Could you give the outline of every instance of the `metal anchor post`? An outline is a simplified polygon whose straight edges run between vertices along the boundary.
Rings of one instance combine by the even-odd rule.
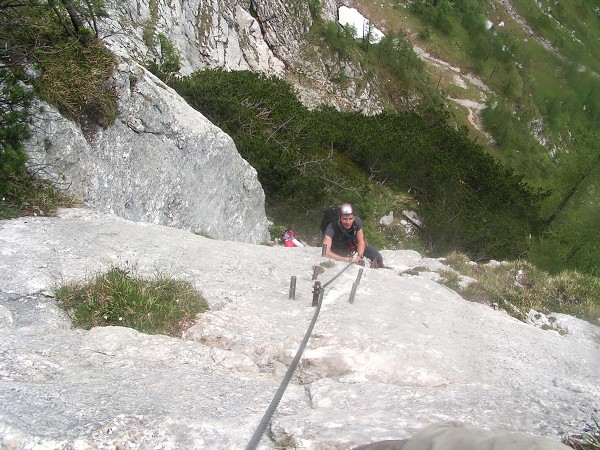
[[[289,295],[289,299],[295,300],[296,282],[296,276],[292,276],[290,282]]]
[[[320,296],[322,291],[321,284],[319,281],[315,281],[313,288],[313,295],[312,306],[315,307],[318,305],[319,299]]]

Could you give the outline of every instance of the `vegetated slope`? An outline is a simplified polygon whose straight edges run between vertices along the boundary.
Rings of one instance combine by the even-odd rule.
[[[343,113],[330,108],[312,111],[301,105],[284,81],[258,76],[250,72],[226,72],[218,70],[198,72],[192,76],[173,80],[172,84],[190,104],[205,114],[232,136],[240,152],[257,170],[268,197],[273,201],[295,201],[300,207],[317,208],[324,199],[353,201],[367,215],[371,214],[372,181],[386,182],[388,187],[399,192],[410,191],[421,205],[419,209],[427,224],[423,236],[436,255],[459,249],[478,259],[518,257],[522,252],[528,236],[538,224],[538,205],[542,195],[522,182],[521,178],[501,166],[469,139],[466,133],[448,126],[445,115],[440,110],[419,114],[410,111],[366,116],[359,113]]]
[[[590,166],[598,166],[596,146],[600,116],[600,4],[599,0],[566,2],[518,0],[479,1],[463,0],[430,2],[419,0],[413,2],[393,1],[380,3],[358,0],[354,4],[381,29],[401,34],[412,43],[426,63],[426,70],[445,96],[446,103],[454,112],[457,125],[466,125],[470,135],[500,162],[523,176],[524,181],[551,192],[542,204],[542,215],[546,220],[544,231],[530,248],[529,257],[550,270],[572,268],[597,273],[600,265],[599,230],[589,225],[598,214],[597,192],[598,180]],[[585,257],[572,249],[586,247]]]
[[[585,87],[592,70],[569,72],[569,59],[559,54],[561,46],[552,46],[549,39],[533,39],[514,11],[509,12],[505,5],[464,0],[452,2],[452,8],[443,9],[444,2],[416,1],[406,6],[398,2],[380,5],[364,4],[368,16],[380,22],[388,37],[378,44],[357,43],[345,33],[336,33],[331,24],[316,24],[311,31],[313,39],[324,52],[329,51],[341,60],[357,62],[388,82],[382,87],[397,112],[416,107],[425,120],[437,121],[443,115],[436,89],[457,112],[464,105],[470,106],[470,122],[456,113],[453,120],[457,128],[462,122],[472,124],[469,136],[505,167],[505,175],[511,178],[513,169],[528,185],[549,191],[545,200],[529,186],[522,185],[530,193],[515,203],[499,189],[496,176],[485,177],[486,170],[474,170],[483,160],[469,166],[467,157],[448,150],[454,146],[432,132],[415,157],[428,170],[417,170],[405,158],[403,139],[389,127],[372,133],[347,117],[341,127],[348,136],[354,136],[348,129],[354,127],[362,130],[354,141],[331,136],[331,131],[320,128],[323,139],[309,143],[305,138],[310,135],[302,124],[288,140],[275,137],[288,128],[292,107],[279,118],[274,117],[273,105],[263,97],[254,97],[250,106],[263,120],[261,125],[236,127],[229,132],[237,134],[238,148],[248,145],[256,160],[242,152],[258,169],[271,200],[276,192],[279,200],[301,193],[302,208],[314,211],[316,202],[323,198],[348,199],[358,196],[367,215],[374,210],[364,194],[369,188],[364,177],[411,193],[420,203],[419,209],[426,219],[425,237],[430,248],[439,253],[454,249],[464,250],[477,258],[522,256],[528,251],[549,268],[560,269],[565,267],[594,269],[593,262],[600,254],[594,250],[586,256],[591,263],[583,264],[574,252],[563,252],[560,260],[544,258],[540,249],[552,252],[561,241],[570,249],[582,246],[581,235],[591,238],[596,231],[587,219],[576,226],[577,235],[565,236],[574,228],[565,226],[557,217],[569,217],[573,188],[581,189],[592,155],[590,121],[594,120],[595,97],[587,95],[590,105],[582,115],[577,106],[581,97],[574,87]],[[556,113],[563,100],[550,101],[563,93],[563,86],[571,90],[572,115]],[[335,156],[324,157],[305,149],[311,146],[336,150]],[[250,143],[248,136],[256,137],[255,131],[262,126],[269,130],[263,137],[264,143]],[[326,161],[338,163],[337,179],[329,179]],[[416,62],[414,48],[429,62],[425,69]],[[456,145],[471,149],[472,143],[463,136]],[[325,119],[312,127],[337,122],[330,113]],[[341,155],[354,164],[343,167],[350,176],[343,175]],[[463,163],[461,169],[450,169],[452,158]],[[232,106],[245,103],[248,98],[238,98]],[[575,136],[569,134],[576,125],[581,132]],[[361,181],[352,175],[357,169],[362,173]],[[530,234],[538,237],[533,242],[525,239]],[[425,150],[429,144],[437,150],[429,153]],[[382,114],[377,120],[392,122]],[[206,104],[196,106],[207,113]],[[297,142],[302,136],[308,147]],[[407,39],[415,46],[407,49]],[[271,159],[275,154],[278,160],[275,165]]]

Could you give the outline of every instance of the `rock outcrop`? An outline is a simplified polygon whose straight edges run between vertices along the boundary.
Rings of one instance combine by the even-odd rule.
[[[247,70],[286,79],[296,90],[301,101],[308,107],[328,104],[346,110],[354,110],[372,114],[382,110],[382,100],[376,78],[371,83],[360,65],[325,52],[307,38],[314,21],[310,3],[291,0],[253,0],[244,4],[231,0],[192,0],[122,1],[107,1],[108,18],[103,21],[105,40],[114,52],[124,58],[132,58],[141,63],[159,59],[161,50],[156,36],[165,35],[179,52],[182,76],[207,68],[221,68],[227,70]],[[326,21],[337,20],[338,3],[334,0],[319,2],[321,18]]]
[[[170,88],[136,63],[121,63],[113,76],[119,100],[118,118],[112,126],[85,135],[80,128],[46,104],[35,116],[33,139],[28,143],[29,165],[38,173],[64,186],[88,206],[116,214],[127,219],[181,228],[218,239],[259,243],[269,240],[268,226],[264,206],[265,196],[254,169],[239,155],[232,139],[192,108]]]
[[[58,217],[20,218],[0,223],[0,447],[10,449],[37,448],[203,448],[218,449],[246,447],[297,350],[315,311],[312,305],[313,267],[324,261],[319,247],[285,248],[212,240],[180,229],[133,222],[87,209],[61,210]],[[560,435],[582,432],[600,408],[598,327],[572,318],[561,326],[561,334],[521,322],[498,310],[465,300],[421,270],[443,268],[442,263],[410,251],[383,251],[389,270],[364,269],[353,304],[347,300],[360,267],[352,266],[326,287],[321,311],[303,357],[261,443],[261,448],[274,448],[268,437],[293,439],[297,447],[309,449],[347,449],[374,441],[409,438],[430,423],[456,421],[487,429],[504,429],[559,441]],[[190,281],[204,294],[212,309],[200,316],[183,339],[147,335],[122,327],[98,327],[88,331],[74,329],[51,296],[56,283],[81,279],[115,265],[135,267],[140,276],[152,276],[158,270]],[[338,264],[318,276],[325,286],[345,265]],[[288,298],[290,276],[297,276],[295,301]],[[417,275],[406,275],[406,269],[421,267]]]

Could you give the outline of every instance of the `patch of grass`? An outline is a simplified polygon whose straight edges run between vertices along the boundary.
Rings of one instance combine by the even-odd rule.
[[[117,116],[117,93],[110,80],[116,65],[116,58],[99,40],[93,41],[85,48],[72,42],[61,42],[57,40],[53,43],[56,52],[46,54],[41,60],[42,75],[35,81],[35,85],[41,97],[49,103],[56,106],[62,114],[88,128],[98,125],[105,128],[114,123]]]
[[[332,260],[328,260],[326,261],[320,262],[320,266],[327,269],[332,268],[335,266],[335,262]]]
[[[278,225],[272,224],[270,224],[268,228],[269,233],[272,241],[278,239],[281,235],[286,229],[286,228],[287,227]]]
[[[59,188],[47,181],[37,179],[28,174],[21,176],[16,176],[13,174],[6,174],[10,179],[9,188],[5,194],[0,198],[0,220],[12,218],[20,216],[52,216],[58,207],[72,207],[79,206],[79,203],[65,191]]]
[[[443,277],[440,281],[443,284],[453,290],[457,291],[461,291],[460,283],[461,275],[455,271],[451,270],[443,270],[438,273]]]
[[[596,325],[600,324],[600,278],[573,271],[566,271],[553,275],[541,270],[529,262],[520,260],[493,265],[481,265],[472,263],[466,255],[454,252],[445,259],[449,266],[461,273],[475,279],[478,283],[456,291],[468,299],[485,296],[491,303],[496,303],[514,317],[523,321],[531,309],[547,314],[553,312],[568,314],[588,321]]]
[[[290,449],[294,449],[298,448],[299,444],[298,439],[291,434],[285,433],[279,436],[276,440],[274,444],[275,445],[275,449],[279,450]]]
[[[32,67],[40,74],[34,78],[33,83],[39,96],[59,109],[62,114],[84,126],[97,126],[106,127],[113,123],[117,115],[117,98],[116,91],[110,79],[117,64],[117,59],[104,45],[100,39],[93,37],[87,27],[85,35],[90,35],[84,39],[76,39],[65,32],[65,24],[56,20],[56,13],[47,5],[29,5],[24,4],[12,9],[8,8],[0,19],[1,28],[0,39],[4,47],[0,55],[12,71],[24,67]]]
[[[146,279],[136,276],[128,269],[113,266],[106,273],[100,274],[88,281],[67,283],[55,289],[55,296],[60,306],[68,312],[75,326],[86,329],[98,326],[120,326],[129,327],[148,334],[163,334],[178,337],[193,321],[196,315],[208,309],[208,304],[199,292],[187,281],[178,280],[167,274],[159,273],[152,279]]]

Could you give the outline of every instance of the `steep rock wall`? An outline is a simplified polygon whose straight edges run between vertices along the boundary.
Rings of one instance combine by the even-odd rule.
[[[148,62],[161,57],[157,37],[161,34],[167,37],[180,54],[182,76],[207,68],[222,68],[226,70],[249,70],[286,79],[296,90],[301,101],[310,109],[324,103],[345,110],[353,110],[371,114],[381,111],[382,101],[377,80],[367,81],[363,67],[324,51],[306,39],[314,23],[308,3],[291,0],[253,0],[243,4],[234,0],[155,0],[107,1],[109,16],[103,23],[105,40],[114,52],[124,57],[132,57],[139,62]],[[321,16],[325,21],[337,20],[337,0],[323,0],[321,4]]]
[[[115,124],[85,137],[81,129],[47,105],[40,111],[33,127],[34,135],[28,146],[30,167],[65,186],[88,206],[111,212],[127,219],[186,229],[218,239],[259,243],[269,240],[268,225],[264,208],[264,194],[255,170],[239,155],[231,138],[184,102],[182,98],[139,65],[122,63],[113,76],[119,98],[119,114]]]

